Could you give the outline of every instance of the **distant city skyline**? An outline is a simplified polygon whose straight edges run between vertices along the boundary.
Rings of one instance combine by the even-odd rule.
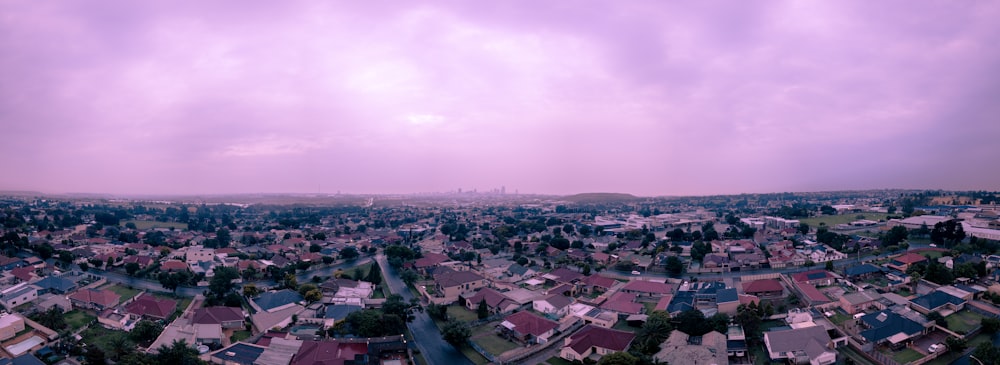
[[[563,195],[595,191],[650,196],[890,189],[1000,190],[1000,121],[1000,21],[1000,3],[869,2],[667,3],[654,1],[604,2],[333,2],[308,0],[285,2],[40,2],[15,0],[0,5],[0,190],[158,195],[276,193],[400,194],[505,188],[507,193]]]

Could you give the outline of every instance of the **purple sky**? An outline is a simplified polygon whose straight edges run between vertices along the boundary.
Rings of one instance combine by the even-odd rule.
[[[1000,189],[1000,3],[987,1],[670,2],[654,1],[461,1],[420,4],[409,1],[181,1],[0,1],[0,190],[123,193],[248,193],[259,192],[394,193],[506,188],[532,193],[625,192],[640,195],[671,195],[882,188]]]

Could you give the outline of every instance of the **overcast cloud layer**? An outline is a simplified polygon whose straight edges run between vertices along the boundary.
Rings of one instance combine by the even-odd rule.
[[[886,188],[1000,189],[1000,2],[853,1],[803,2],[521,1],[389,2],[369,1],[217,1],[206,2],[46,1],[0,1],[0,188],[50,192],[185,193],[314,192],[393,193],[506,188],[509,192],[560,193],[607,191],[659,195]]]

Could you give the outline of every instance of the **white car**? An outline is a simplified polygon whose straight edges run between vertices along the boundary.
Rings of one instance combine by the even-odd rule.
[[[940,343],[939,343],[931,345],[928,349],[929,354],[930,353],[934,353],[944,348],[944,345]]]
[[[632,271],[631,274],[634,275],[640,275],[642,274],[638,271]]]
[[[933,243],[929,244],[929,247],[937,247],[937,245]]]

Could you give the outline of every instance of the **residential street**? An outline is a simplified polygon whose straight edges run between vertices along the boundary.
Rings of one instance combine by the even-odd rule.
[[[429,364],[466,364],[470,365],[473,363],[450,344],[444,341],[438,328],[426,312],[415,313],[415,320],[407,325],[412,333],[417,346]],[[395,269],[390,267],[384,255],[380,254],[375,257],[382,271],[385,282],[393,293],[401,295],[408,302],[414,296],[397,274]]]

